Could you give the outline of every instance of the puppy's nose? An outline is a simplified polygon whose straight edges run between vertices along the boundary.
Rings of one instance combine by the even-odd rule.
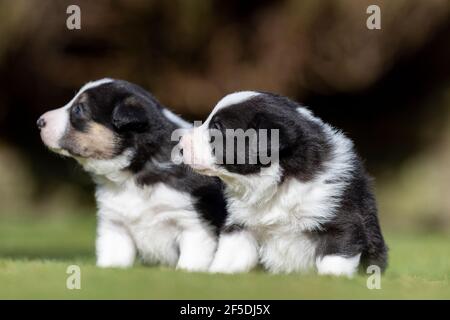
[[[45,127],[46,126],[46,122],[45,119],[41,117],[41,118],[38,119],[36,124],[37,124],[38,129],[41,129]]]

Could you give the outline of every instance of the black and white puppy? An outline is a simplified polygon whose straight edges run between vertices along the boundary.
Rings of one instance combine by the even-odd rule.
[[[252,258],[258,250],[260,263],[271,272],[295,272],[316,269],[319,274],[343,275],[352,276],[359,266],[377,265],[383,271],[387,263],[387,249],[379,226],[376,203],[370,181],[350,139],[316,117],[307,109],[287,98],[269,93],[247,91],[229,94],[219,102],[204,123],[183,136],[181,143],[185,162],[190,164],[194,170],[207,175],[220,177],[225,182],[229,214],[226,223],[231,232],[221,234],[216,255],[210,270],[214,272],[236,272],[245,271],[257,264],[257,259]],[[277,160],[265,164],[260,161],[236,163],[238,152],[243,152],[246,160],[252,152],[250,143],[245,143],[243,151],[236,148],[228,151],[228,140],[236,137],[227,133],[239,130],[276,130],[278,136],[277,151],[270,142],[267,148],[272,152],[278,151]],[[220,151],[212,138],[212,131],[219,131],[225,141]],[[256,153],[262,152],[258,145]],[[235,160],[227,163],[226,158]]]
[[[98,207],[98,223],[96,247],[97,265],[101,267],[127,267],[132,265],[138,252],[145,263],[156,263],[194,271],[204,271],[208,269],[213,258],[217,243],[218,232],[226,217],[226,207],[220,179],[199,175],[183,164],[177,165],[171,162],[171,152],[177,141],[172,141],[171,136],[174,130],[191,126],[186,122],[161,105],[153,96],[139,86],[121,80],[103,79],[85,85],[68,104],[61,108],[47,112],[37,121],[43,142],[54,152],[75,158],[93,177],[97,185],[96,196]]]

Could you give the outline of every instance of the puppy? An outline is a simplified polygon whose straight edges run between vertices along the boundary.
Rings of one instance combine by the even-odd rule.
[[[191,127],[186,122],[161,105],[153,96],[138,86],[125,81],[109,79],[103,79],[86,84],[66,106],[43,114],[37,122],[43,143],[54,152],[76,159],[87,172],[91,173],[96,184],[96,197],[98,208],[98,220],[96,245],[97,263],[98,267],[128,267],[132,265],[137,252],[145,263],[160,264],[195,271],[205,271],[209,267],[216,249],[218,233],[226,217],[226,205],[219,179],[199,175],[183,164],[177,165],[170,161],[172,150],[177,142],[171,136],[177,129]]]
[[[307,109],[284,97],[268,93],[246,91],[227,95],[216,106],[205,122],[184,135],[180,142],[183,152],[184,161],[201,174],[220,177],[225,182],[229,213],[225,229],[231,229],[229,233],[222,233],[215,258],[210,268],[211,272],[239,272],[248,270],[257,264],[256,254],[264,267],[274,273],[300,272],[315,269],[321,274],[352,276],[360,266],[376,265],[383,271],[387,263],[387,249],[379,226],[376,203],[368,177],[350,139],[316,117]],[[254,132],[269,132],[266,146],[250,143],[259,139]],[[245,143],[240,148],[234,148],[237,130],[245,133]],[[268,163],[258,157],[267,153],[278,155]],[[217,145],[216,136],[222,137],[223,143]],[[250,161],[252,153],[258,155],[256,161]]]

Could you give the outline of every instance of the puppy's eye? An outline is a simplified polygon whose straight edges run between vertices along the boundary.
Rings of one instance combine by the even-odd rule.
[[[74,117],[79,118],[83,117],[85,112],[85,108],[83,104],[77,104],[72,107],[71,112]]]

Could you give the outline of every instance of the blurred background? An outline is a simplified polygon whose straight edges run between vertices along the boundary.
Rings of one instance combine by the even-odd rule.
[[[233,91],[246,89],[271,91],[286,95],[308,106],[326,121],[342,129],[353,139],[376,183],[383,229],[391,231],[450,232],[450,2],[446,0],[286,0],[282,1],[194,0],[151,1],[137,0],[64,1],[38,0],[0,0],[0,219],[20,218],[27,222],[44,221],[53,215],[67,219],[73,216],[93,217],[95,213],[94,188],[88,176],[71,160],[65,160],[47,151],[40,141],[35,121],[42,112],[64,105],[85,82],[105,77],[121,78],[137,83],[154,94],[163,104],[189,120],[203,120],[221,96]],[[366,7],[375,3],[381,7],[381,30],[368,30]],[[72,3],[81,7],[81,30],[68,30],[66,9]]]

